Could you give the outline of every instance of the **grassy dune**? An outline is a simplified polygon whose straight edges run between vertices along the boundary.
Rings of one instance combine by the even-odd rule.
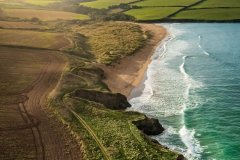
[[[0,38],[0,45],[15,46],[19,46],[35,48],[54,49],[58,50],[59,49],[67,47],[73,47],[70,41],[64,37],[64,34],[56,33],[41,32],[33,31],[10,30],[4,29],[0,29],[0,37],[4,37],[5,38]]]
[[[57,11],[39,10],[31,9],[5,9],[3,10],[5,14],[5,15],[9,17],[13,17],[23,19],[30,19],[34,17],[36,17],[43,21],[51,21],[60,19],[65,20],[70,20],[74,19],[85,20],[90,18],[86,15],[73,13],[69,12]]]
[[[106,23],[96,23],[80,27],[76,27],[74,30],[79,33],[82,34],[87,37],[87,42],[88,46],[87,50],[95,56],[99,62],[103,63],[108,64],[118,59],[134,53],[134,51],[135,51],[141,47],[145,40],[146,36],[144,38],[144,34],[141,30],[139,26],[132,24],[128,23],[108,22]]]

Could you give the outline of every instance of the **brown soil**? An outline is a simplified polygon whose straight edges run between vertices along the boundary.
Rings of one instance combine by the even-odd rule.
[[[40,19],[40,20],[47,21],[51,21],[60,19],[64,20],[68,20],[77,19],[77,18],[79,14],[69,12],[59,11],[51,11],[45,10],[27,9],[4,9],[6,16],[10,17],[14,17],[24,19],[30,19],[34,17],[36,17]]]
[[[152,24],[140,24],[142,30],[146,31],[146,30],[151,32],[152,34],[152,38],[146,42],[145,46],[137,52],[131,56],[124,58],[118,62],[118,63],[111,66],[102,66],[102,68],[105,72],[106,78],[104,81],[108,86],[110,90],[114,93],[120,93],[126,96],[129,96],[133,88],[139,85],[143,78],[148,65],[151,61],[151,57],[155,50],[158,44],[164,39],[167,34],[166,29],[160,26]]]
[[[0,155],[0,159],[27,159],[50,160],[77,160],[82,159],[82,154],[79,145],[73,139],[62,123],[58,121],[54,115],[47,112],[49,110],[46,106],[48,95],[56,86],[66,64],[66,59],[61,56],[59,52],[43,51],[39,51],[40,56],[45,59],[45,65],[41,68],[41,72],[36,80],[22,95],[25,96],[25,101],[21,102],[17,105],[0,105],[1,112],[12,113],[7,115],[8,120],[4,119],[5,122],[9,122],[12,118],[17,123],[9,126],[0,126],[0,151],[6,155]],[[21,150],[21,153],[15,153],[14,148],[10,146],[14,146],[17,150]],[[25,52],[31,52],[36,53],[37,51],[24,49]],[[23,147],[24,149],[17,148],[16,143]],[[17,117],[17,119],[12,117]],[[11,143],[8,141],[11,140]]]
[[[0,26],[1,28],[12,29],[43,29],[46,28],[42,25],[36,24],[29,22],[14,22],[4,21],[0,21]]]

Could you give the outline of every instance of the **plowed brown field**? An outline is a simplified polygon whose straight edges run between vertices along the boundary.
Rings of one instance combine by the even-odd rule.
[[[28,159],[51,160],[56,160],[81,159],[81,154],[80,149],[76,142],[71,137],[63,125],[47,112],[46,105],[48,94],[55,88],[64,68],[66,64],[66,59],[61,56],[59,52],[23,49],[0,47],[0,98],[0,159]]]

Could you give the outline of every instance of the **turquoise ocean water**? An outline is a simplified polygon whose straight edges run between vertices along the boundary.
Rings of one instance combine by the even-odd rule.
[[[157,49],[152,58],[152,62],[149,67],[146,73],[146,79],[143,83],[144,88],[141,95],[130,100],[133,106],[129,109],[145,113],[150,117],[158,118],[166,129],[164,133],[158,136],[153,137],[163,144],[174,150],[181,152],[189,159],[216,160],[240,160],[240,24],[210,24],[198,23],[190,24],[164,24],[170,35]]]

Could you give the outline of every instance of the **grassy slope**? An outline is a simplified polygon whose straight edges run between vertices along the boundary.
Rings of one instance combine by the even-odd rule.
[[[206,1],[201,4],[194,7],[192,8],[206,8],[221,7],[240,7],[240,3],[239,0],[208,0]]]
[[[41,32],[33,31],[10,30],[6,29],[0,29],[0,37],[5,37],[0,39],[0,45],[15,46],[22,46],[34,48],[54,49],[56,50],[60,49],[64,47],[65,48],[69,47],[69,48],[73,47],[69,40],[65,38],[64,34],[58,33]]]
[[[4,9],[3,11],[5,12],[6,16],[10,17],[14,17],[24,19],[30,19],[34,17],[36,17],[40,19],[40,20],[47,21],[62,19],[63,20],[70,20],[74,19],[85,20],[90,18],[86,15],[73,13],[70,12],[56,11],[38,10],[34,9]]]
[[[81,5],[93,8],[103,9],[103,8],[107,9],[108,7],[113,5],[117,5],[121,3],[128,3],[136,1],[137,0],[95,0],[97,1],[84,2],[79,4]]]
[[[141,47],[145,40],[144,35],[141,30],[139,26],[132,24],[113,22],[108,22],[106,23],[97,23],[74,28],[75,32],[81,33],[82,34],[87,37],[87,42],[89,47],[87,49],[90,53],[94,54],[98,61],[102,63],[108,64],[118,59],[131,54],[135,51]]]
[[[24,0],[25,3],[36,5],[44,6],[54,3],[62,1],[63,0]]]
[[[240,1],[236,0],[228,0],[230,1],[222,0],[208,0],[191,8],[197,9],[200,8],[210,8],[212,9],[204,10],[186,10],[181,12],[176,15],[173,19],[183,19],[204,20],[227,20],[240,19],[239,9],[237,8],[231,8],[225,9],[213,8],[216,7],[240,7]],[[168,13],[169,13],[175,9],[166,8],[162,7],[162,8],[156,6],[186,6],[192,4],[196,2],[196,0],[183,0],[179,1],[175,0],[171,1],[165,0],[147,0],[133,4],[143,7],[144,8],[137,9],[133,9],[124,13],[131,15],[135,17],[139,20],[157,20],[162,19],[169,15]]]

